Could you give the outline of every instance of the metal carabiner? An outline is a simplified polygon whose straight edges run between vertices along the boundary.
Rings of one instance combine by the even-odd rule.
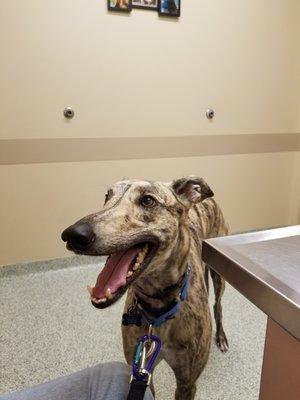
[[[146,365],[147,357],[147,352],[146,348],[145,343],[143,343],[143,347],[141,357],[141,362],[139,364],[139,368],[140,370],[144,370]]]
[[[150,338],[153,334],[153,325],[151,324],[150,323],[148,331],[148,334],[149,340]]]
[[[132,376],[136,379],[145,382],[150,383],[152,370],[153,370],[155,362],[160,352],[161,347],[161,343],[160,339],[156,336],[152,335],[145,335],[140,338],[138,343],[137,348],[132,367]],[[147,352],[146,343],[151,343],[149,350]]]

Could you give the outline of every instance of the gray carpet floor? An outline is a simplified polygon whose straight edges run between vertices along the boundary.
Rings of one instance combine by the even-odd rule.
[[[35,264],[36,272],[30,273],[28,268],[12,270],[0,267],[0,394],[10,392],[70,373],[101,362],[123,359],[120,323],[124,299],[120,300],[117,304],[106,310],[96,310],[90,303],[86,285],[94,283],[100,268],[99,264],[77,265],[72,267],[51,269]],[[224,327],[231,346],[227,354],[223,354],[213,345],[207,367],[198,382],[198,389],[196,399],[209,400],[256,400],[258,396],[264,341],[266,317],[228,284],[223,299]],[[157,400],[170,400],[174,398],[175,380],[172,372],[165,363],[161,363],[156,370],[154,378],[157,395]],[[59,267],[63,267],[64,261],[57,261]]]

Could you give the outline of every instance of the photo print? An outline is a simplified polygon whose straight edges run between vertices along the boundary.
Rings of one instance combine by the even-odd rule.
[[[108,9],[112,11],[130,12],[132,9],[132,0],[108,0]]]
[[[179,17],[180,15],[181,1],[179,0],[159,0],[159,14],[165,16]]]
[[[139,8],[153,10],[158,10],[158,0],[132,0],[132,7],[135,8]]]

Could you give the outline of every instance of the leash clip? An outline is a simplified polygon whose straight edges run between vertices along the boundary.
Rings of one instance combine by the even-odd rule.
[[[152,328],[150,325],[149,330],[149,334],[145,335],[140,338],[137,346],[132,368],[131,382],[134,379],[141,381],[149,385],[151,381],[152,373],[155,363],[159,355],[161,348],[161,340],[157,336],[150,334],[152,332]],[[150,347],[147,349],[147,345]]]

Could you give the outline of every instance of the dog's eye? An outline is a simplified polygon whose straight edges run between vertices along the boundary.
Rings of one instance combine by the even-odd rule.
[[[156,201],[153,197],[149,195],[146,195],[141,198],[141,205],[145,207],[149,207],[147,208],[153,207],[155,206],[157,202]]]

